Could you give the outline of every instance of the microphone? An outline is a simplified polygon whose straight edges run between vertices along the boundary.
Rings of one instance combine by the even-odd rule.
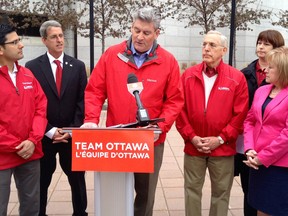
[[[135,74],[134,73],[130,73],[129,75],[128,73],[127,84],[128,90],[131,94],[135,96],[136,102],[138,109],[136,115],[137,120],[139,121],[139,125],[141,126],[145,126],[149,125],[150,119],[148,112],[145,108],[144,108],[139,95],[143,89],[143,85],[142,82],[138,82],[138,80]]]

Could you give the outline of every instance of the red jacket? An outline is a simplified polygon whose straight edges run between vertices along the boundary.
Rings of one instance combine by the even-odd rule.
[[[136,114],[137,108],[135,98],[127,89],[127,78],[129,73],[135,73],[139,81],[143,83],[144,90],[139,94],[143,105],[148,111],[150,118],[165,118],[165,122],[157,123],[163,132],[155,145],[164,142],[166,133],[168,132],[183,106],[184,102],[183,94],[178,63],[174,57],[155,43],[147,59],[140,68],[136,66],[131,52],[129,48],[131,42],[127,41],[109,48],[101,57],[94,69],[91,76],[85,91],[85,122],[93,122],[98,124],[102,106],[106,98],[108,99],[107,121],[106,124],[108,126],[131,123],[136,121]]]
[[[205,109],[205,100],[204,83],[202,74],[204,63],[193,66],[185,71],[182,76],[182,82],[184,90],[185,104],[183,109],[176,121],[176,126],[185,142],[185,153],[195,156],[206,155],[197,151],[197,150],[191,142],[192,138],[197,135],[201,137],[212,136],[221,136],[227,144],[221,145],[210,153],[210,156],[230,156],[235,154],[235,142],[238,135],[243,129],[243,122],[246,116],[248,109],[248,93],[247,84],[244,75],[236,69],[226,64],[225,65],[222,60],[217,68],[218,74],[208,100],[207,106]]]
[[[17,89],[14,85],[9,75],[7,66],[0,67],[0,111],[0,170],[12,168],[32,160],[38,159],[43,156],[42,149],[41,140],[44,134],[47,122],[46,117],[46,111],[47,101],[45,95],[38,82],[30,71],[26,68],[20,66],[16,63],[18,71],[16,77],[16,83]],[[25,140],[31,140],[35,145],[35,150],[33,155],[27,160],[20,157],[16,152],[15,147]]]

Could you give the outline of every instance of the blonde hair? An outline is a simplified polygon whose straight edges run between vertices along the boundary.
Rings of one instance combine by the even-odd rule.
[[[288,47],[282,46],[277,48],[276,48],[268,52],[265,57],[268,62],[270,63],[270,62],[276,66],[279,74],[279,82],[278,80],[279,85],[283,88],[288,86]]]

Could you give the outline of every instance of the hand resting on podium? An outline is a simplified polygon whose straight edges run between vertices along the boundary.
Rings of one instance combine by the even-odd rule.
[[[91,122],[88,122],[84,123],[84,124],[79,127],[81,128],[98,128],[99,126],[95,123]]]

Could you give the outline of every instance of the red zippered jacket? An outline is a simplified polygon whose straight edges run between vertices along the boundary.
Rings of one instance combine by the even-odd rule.
[[[19,65],[16,62],[16,66],[18,70],[16,77],[16,88],[14,85],[9,75],[7,66],[0,67],[0,114],[0,170],[12,168],[32,160],[38,159],[43,156],[42,149],[41,140],[44,134],[47,123],[46,116],[46,112],[47,102],[46,97],[40,85],[30,70]],[[27,160],[17,155],[15,147],[25,140],[31,140],[35,145],[35,150],[33,155]]]
[[[205,155],[216,156],[230,156],[235,154],[235,142],[238,135],[243,129],[243,122],[248,111],[248,90],[246,81],[244,75],[236,69],[226,64],[222,60],[217,68],[218,75],[216,79],[208,100],[207,107],[205,107],[205,97],[204,84],[202,72],[204,67],[204,63],[199,64],[187,69],[181,77],[184,90],[185,104],[183,109],[176,121],[176,127],[183,138],[185,142],[184,152],[193,156],[201,156]],[[212,136],[221,136],[224,140],[226,144],[221,145],[209,154],[199,153],[190,140],[196,135],[201,137]]]
[[[160,137],[155,144],[156,145],[164,142],[166,134],[169,130],[177,117],[183,106],[184,102],[182,85],[181,84],[179,66],[175,58],[168,52],[162,48],[155,42],[149,56],[139,69],[135,64],[130,47],[131,42],[130,40],[111,47],[102,55],[94,69],[91,76],[85,91],[85,122],[93,122],[98,124],[102,106],[106,98],[108,104],[106,125],[109,126],[132,123],[136,121],[136,114],[137,108],[135,98],[127,89],[127,80],[128,74],[133,73],[137,76],[138,80],[143,83],[143,89],[140,95],[143,105],[148,111],[150,119],[157,118],[165,118],[165,121],[158,124],[162,131]]]

